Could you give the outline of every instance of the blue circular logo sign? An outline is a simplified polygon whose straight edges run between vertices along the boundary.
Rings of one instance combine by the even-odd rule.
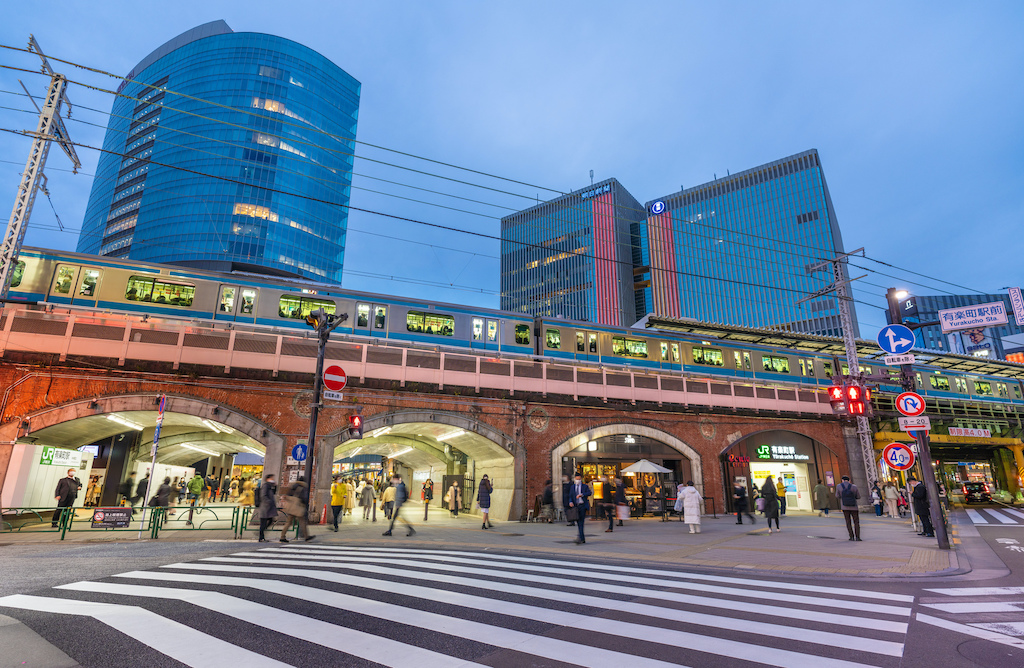
[[[658,215],[662,213],[666,210],[666,205],[664,201],[659,200],[653,203],[650,208],[651,214]]]

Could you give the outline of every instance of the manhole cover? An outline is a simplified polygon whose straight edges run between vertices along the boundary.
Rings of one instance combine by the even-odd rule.
[[[829,536],[813,536],[809,535],[808,538],[817,539],[835,539],[835,537]]]

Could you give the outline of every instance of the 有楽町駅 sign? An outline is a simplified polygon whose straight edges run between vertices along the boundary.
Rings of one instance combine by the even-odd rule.
[[[960,330],[1008,324],[1005,303],[1000,301],[937,311],[943,333]]]

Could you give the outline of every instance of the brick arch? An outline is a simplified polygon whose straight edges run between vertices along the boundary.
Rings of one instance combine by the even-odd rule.
[[[584,430],[564,441],[551,450],[551,463],[552,481],[560,480],[562,457],[586,442],[607,436],[631,434],[641,435],[659,441],[686,456],[690,462],[690,478],[700,492],[704,494],[702,459],[700,453],[683,441],[669,433],[649,426],[624,423],[612,423]]]
[[[732,441],[727,443],[723,449],[719,452],[719,457],[725,454],[737,444],[747,439],[763,433],[779,431],[792,433],[808,439],[825,448],[835,456],[841,460],[845,458],[846,452],[837,452],[834,448],[829,447],[827,443],[811,435],[794,428],[784,427],[769,427],[762,429],[756,429],[748,433],[744,433]]]

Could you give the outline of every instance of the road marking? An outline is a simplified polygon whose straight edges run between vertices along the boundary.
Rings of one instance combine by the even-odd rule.
[[[589,572],[585,577],[619,583],[624,582],[641,585],[690,590],[728,595],[737,597],[767,599],[772,601],[805,604],[827,607],[838,607],[849,610],[910,617],[911,608],[828,598],[818,598],[807,596],[684,582],[670,582],[651,578],[637,577],[614,573],[603,573]],[[526,564],[514,568],[562,576],[557,579],[503,572],[501,578],[520,579],[564,586],[564,575],[571,571],[575,575],[581,574],[573,565],[564,563],[557,567],[543,567]],[[448,557],[425,557],[442,561],[463,564],[479,564],[486,569],[477,569],[460,567],[460,571],[488,575],[494,565],[492,560]],[[381,556],[370,553],[339,550],[345,558],[377,561]],[[423,562],[397,560],[392,563],[423,568]],[[630,589],[632,595],[646,596],[647,589]],[[271,548],[252,554],[258,555],[286,548]],[[747,585],[756,585],[759,580],[746,580]],[[215,557],[203,560],[215,560],[220,558]]]
[[[1017,524],[1017,520],[1011,517],[1007,517],[997,510],[985,508],[984,511],[996,518],[1000,522],[1004,524]]]
[[[33,611],[91,617],[169,657],[190,666],[216,668],[224,666],[251,666],[277,668],[290,665],[264,656],[202,632],[141,607],[70,599],[21,595],[14,595],[0,598],[0,606]]]
[[[1010,514],[1015,515],[1023,519],[1024,519],[1024,513],[1019,510],[1012,508],[1002,508],[1002,511]]]
[[[1024,622],[998,622],[994,623],[970,623],[971,626],[1010,636],[1024,636]]]
[[[924,615],[919,612],[915,616],[918,621],[949,630],[956,631],[963,634],[1006,645],[1024,649],[1024,640],[983,629],[977,628],[928,615]]]
[[[354,656],[394,667],[413,665],[446,668],[454,665],[483,667],[475,662],[460,662],[453,657],[375,635],[351,629],[221,593],[189,589],[176,589],[138,585],[84,581],[56,587],[70,590],[180,600],[266,628]],[[188,664],[194,666],[223,666],[208,659],[204,662]],[[183,642],[179,637],[173,637],[173,643]]]
[[[924,591],[952,596],[987,596],[1010,595],[1017,595],[1024,594],[1024,587],[980,587],[974,588],[965,587],[961,588],[943,588],[927,589]]]
[[[963,602],[959,603],[923,604],[922,606],[948,613],[988,613],[1011,612],[1021,612],[1023,608],[1017,607],[1017,603],[1007,602]]]
[[[966,509],[966,513],[971,520],[973,524],[977,525],[986,524],[990,523],[983,517],[980,514],[977,510],[971,509]]]

